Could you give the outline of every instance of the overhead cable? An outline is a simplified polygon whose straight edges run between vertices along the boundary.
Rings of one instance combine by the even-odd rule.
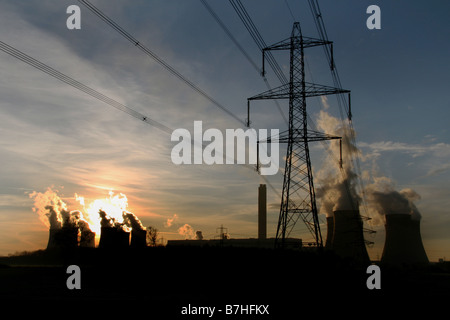
[[[246,28],[262,53],[267,46],[265,42],[252,20],[244,6],[242,4],[240,0],[228,0],[231,4]],[[267,51],[265,56],[266,60],[269,64],[277,77],[282,84],[286,84],[289,82],[285,75],[278,64],[270,51]]]
[[[226,107],[217,101],[196,85],[191,81],[184,76],[182,74],[143,44],[124,29],[99,9],[92,4],[86,0],[77,0],[84,5],[96,15],[100,18],[131,43],[157,62],[172,74],[181,80],[191,88],[198,93],[204,97],[212,103],[217,107],[226,113],[240,123],[245,125],[245,121],[244,121],[232,112]]]
[[[172,134],[173,130],[161,123],[107,96],[74,79],[31,57],[19,50],[1,41],[0,42],[0,49],[6,53],[51,76],[83,92],[111,106],[136,118],[166,133]]]
[[[245,50],[239,43],[225,24],[219,17],[215,11],[209,6],[206,0],[200,0],[205,7],[214,19],[219,25],[227,35],[249,62],[258,73],[260,75],[261,75],[268,89],[271,90],[272,88],[268,81],[267,77],[262,73],[262,69],[260,69],[250,56]],[[288,121],[277,100],[274,100],[275,104],[276,104],[277,108],[285,122],[288,126]]]

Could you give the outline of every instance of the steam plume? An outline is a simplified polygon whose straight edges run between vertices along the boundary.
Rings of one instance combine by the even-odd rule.
[[[134,230],[146,230],[139,219],[136,215],[130,212],[123,213],[126,218],[126,224]]]
[[[340,145],[333,141],[330,144],[330,151],[334,158],[328,157],[321,170],[317,174],[318,180],[320,185],[316,190],[316,197],[321,200],[321,206],[320,211],[328,216],[332,215],[333,211],[340,210],[357,210],[360,202],[361,198],[357,191],[357,175],[352,169],[352,158],[359,153],[358,149],[352,142],[351,137],[355,135],[353,129],[341,124],[340,120],[332,116],[325,111],[321,111],[318,120],[318,128],[326,133],[342,137],[342,163],[339,163]],[[326,99],[322,101],[327,110],[327,104]],[[339,173],[339,164],[342,166]]]
[[[89,224],[84,220],[81,212],[77,210],[69,211],[65,202],[58,196],[57,191],[53,191],[50,187],[43,193],[37,192],[35,191],[28,196],[34,200],[34,206],[32,210],[38,214],[41,221],[50,229],[59,229],[63,227],[78,227],[84,230],[89,230]]]
[[[417,220],[421,220],[421,215],[414,202],[420,199],[420,195],[410,188],[406,188],[399,191],[395,190],[394,183],[388,178],[382,177],[380,178],[376,178],[374,183],[370,185],[366,188],[367,199],[371,209],[382,217],[387,214],[410,214],[412,219]]]
[[[168,218],[165,224],[165,227],[171,227],[175,221],[176,222],[178,219],[178,218],[177,214],[174,214],[172,218]]]
[[[340,174],[336,168],[338,168],[336,159],[340,152],[338,144],[330,142],[330,151],[334,155],[334,159],[328,157],[321,170],[316,175],[320,186],[316,190],[316,197],[321,200],[321,206],[320,211],[328,216],[332,215],[333,211],[340,210],[354,210],[358,209],[361,197],[357,190],[357,175],[352,169],[352,159],[357,155],[361,155],[360,151],[352,142],[351,137],[356,136],[352,128],[342,124],[340,120],[334,117],[327,112],[322,110],[319,115],[317,125],[320,130],[330,134],[342,137],[342,165]],[[413,220],[421,220],[421,215],[414,202],[420,199],[420,194],[409,188],[397,191],[392,180],[385,177],[376,177],[376,172],[367,172],[368,176],[372,176],[373,183],[364,188],[364,192],[368,203],[368,208],[374,224],[382,224],[386,214],[410,214]],[[322,97],[322,103],[326,111],[329,107],[326,97]]]
[[[179,234],[185,236],[186,239],[191,239],[195,237],[195,233],[193,228],[189,224],[185,224],[185,225],[179,228],[178,231]]]

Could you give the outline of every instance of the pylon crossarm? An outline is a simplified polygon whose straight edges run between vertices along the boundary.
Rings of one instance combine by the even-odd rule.
[[[299,48],[301,44],[301,41],[303,41],[303,47],[306,48],[324,45],[330,45],[334,42],[319,39],[315,38],[300,36],[296,36],[294,37],[290,37],[284,40],[278,42],[274,44],[263,49],[263,53],[264,51],[275,50],[290,50],[292,45],[293,43],[295,47]]]
[[[350,93],[350,91],[333,87],[317,84],[305,82],[305,97],[312,97],[344,93]],[[266,91],[252,97],[248,98],[248,101],[254,100],[275,99],[287,99],[291,98],[290,91],[290,84],[288,83]],[[301,82],[295,82],[293,87],[301,87]],[[299,91],[300,92],[294,92],[294,98],[298,95],[303,93]]]

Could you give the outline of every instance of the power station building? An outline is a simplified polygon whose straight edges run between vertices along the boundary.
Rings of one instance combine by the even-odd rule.
[[[203,240],[203,236],[199,237],[195,240],[188,239],[184,240],[168,240],[167,246],[197,246],[204,247],[202,246],[219,247],[236,247],[259,248],[274,248],[276,239],[274,238],[267,238],[267,192],[265,184],[261,184],[258,188],[258,216],[257,220],[258,230],[258,238],[240,238],[236,239],[230,238],[222,233],[219,235],[219,239]],[[285,248],[298,249],[302,248],[302,239],[288,238],[285,241]]]

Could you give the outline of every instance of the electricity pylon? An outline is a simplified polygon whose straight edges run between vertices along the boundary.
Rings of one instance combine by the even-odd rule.
[[[342,138],[307,129],[307,122],[306,98],[310,97],[342,93],[348,93],[348,90],[305,82],[304,49],[312,47],[328,45],[332,47],[332,42],[308,37],[303,37],[299,23],[295,21],[290,38],[263,49],[263,74],[264,72],[264,52],[271,50],[290,50],[290,82],[277,87],[247,99],[249,110],[251,100],[276,99],[289,99],[289,129],[281,133],[278,138],[278,143],[287,143],[287,148],[282,195],[276,238],[276,246],[285,247],[285,240],[289,235],[300,217],[308,228],[314,239],[317,246],[322,248],[323,244],[318,217],[309,147],[309,142],[336,139]],[[333,62],[331,62],[331,68],[333,68]]]

